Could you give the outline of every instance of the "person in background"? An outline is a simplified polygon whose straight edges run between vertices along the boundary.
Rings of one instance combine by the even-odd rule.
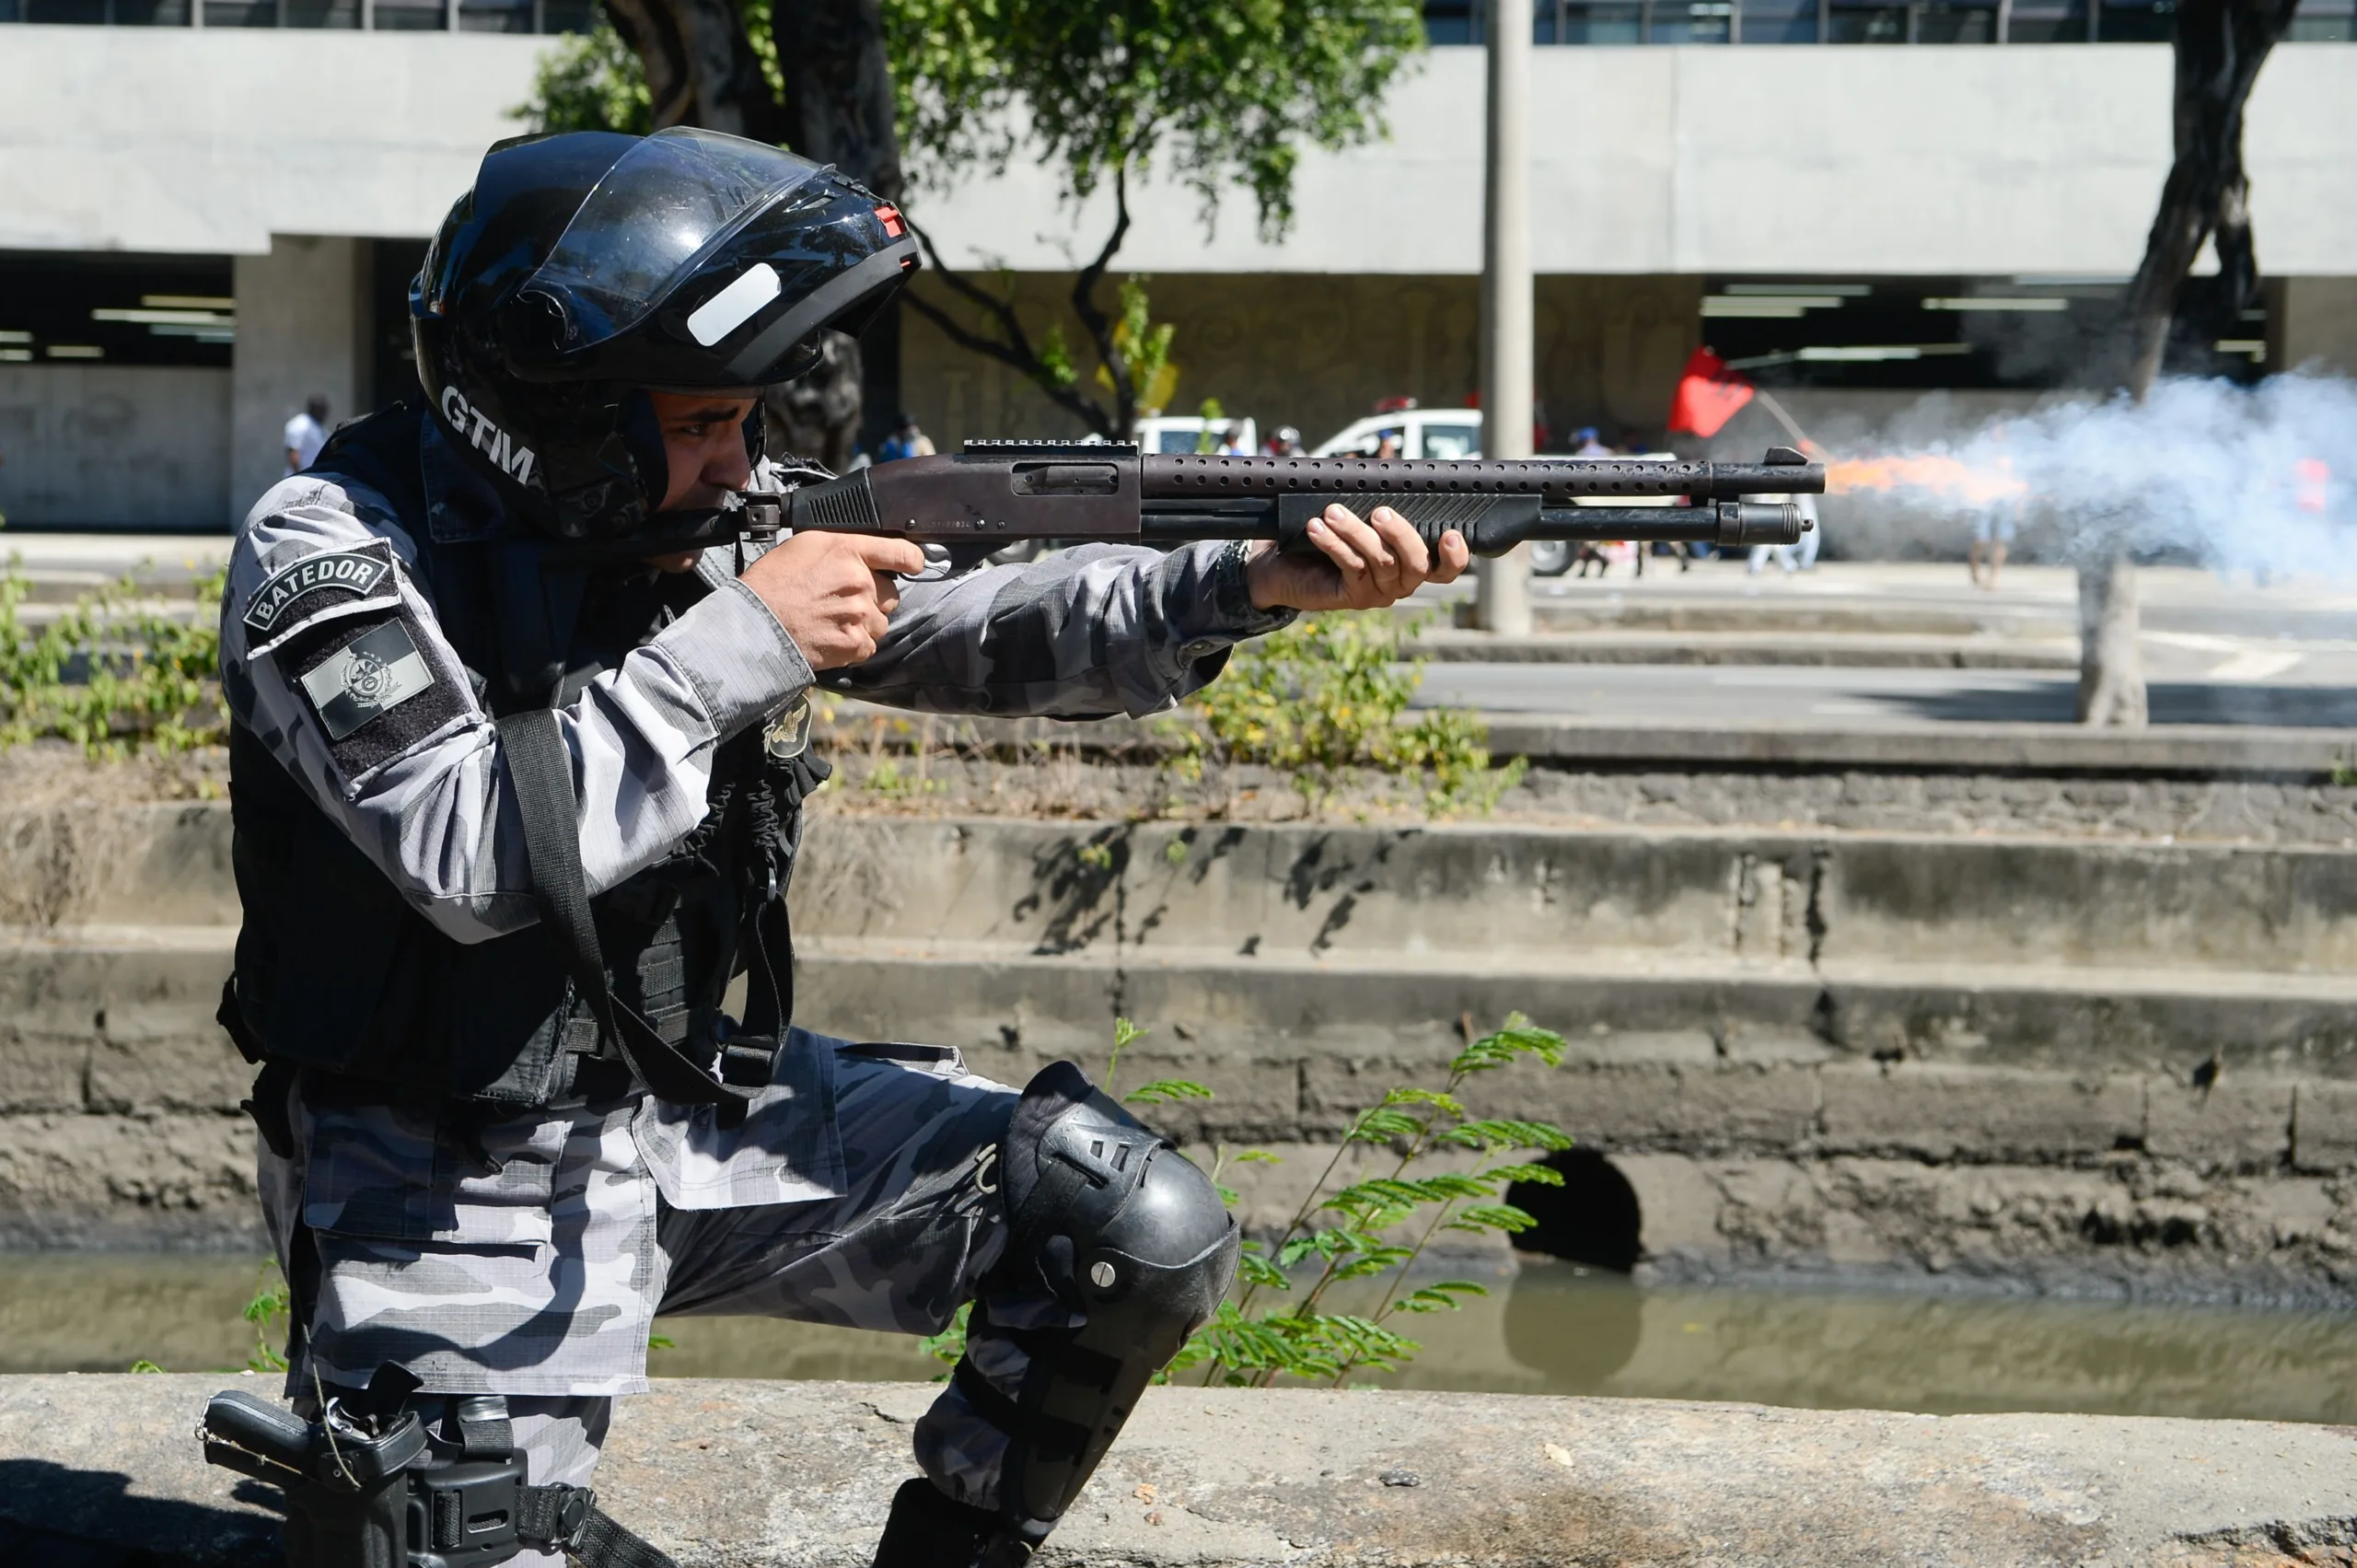
[[[2018,526],[2019,504],[2007,496],[1993,502],[1974,516],[1973,539],[1968,550],[1968,569],[1973,584],[1993,591]],[[1985,558],[1987,568],[1985,578],[1982,570]]]
[[[1600,431],[1596,427],[1584,427],[1573,433],[1573,456],[1584,459],[1608,458],[1616,455],[1614,449],[1605,445],[1600,438]]]
[[[1243,436],[1244,423],[1240,421],[1230,422],[1216,448],[1217,455],[1235,456],[1248,456],[1252,454]]]
[[[1384,430],[1379,436],[1376,448],[1373,456],[1379,459],[1392,459],[1403,457],[1403,446],[1400,433],[1395,430]]]
[[[1298,428],[1288,425],[1278,427],[1264,445],[1265,455],[1276,457],[1299,457],[1306,453]]]
[[[326,424],[331,412],[330,401],[324,395],[313,394],[308,401],[305,410],[290,418],[284,426],[283,442],[286,475],[291,476],[308,469],[329,439]]]
[[[891,435],[880,445],[877,459],[879,463],[935,454],[935,448],[930,438],[923,434],[911,415],[902,412],[897,414]]]
[[[1788,502],[1796,505],[1808,527],[1795,545],[1756,545],[1751,548],[1747,563],[1748,574],[1758,575],[1771,556],[1787,574],[1814,568],[1822,535],[1816,494],[1788,494],[1760,496],[1764,502]]]

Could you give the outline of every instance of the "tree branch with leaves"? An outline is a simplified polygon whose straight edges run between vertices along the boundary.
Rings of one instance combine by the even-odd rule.
[[[1107,235],[1074,276],[1065,307],[1101,369],[1109,398],[1087,392],[1061,322],[1028,324],[1007,279],[989,288],[923,231],[928,264],[948,298],[910,290],[909,304],[958,346],[1014,369],[1086,429],[1111,437],[1125,436],[1170,355],[1170,329],[1152,325],[1144,280],[1126,279],[1109,311],[1100,294],[1132,226],[1137,183],[1159,171],[1194,197],[1207,234],[1215,224],[1223,196],[1240,185],[1251,193],[1261,235],[1279,239],[1293,223],[1293,181],[1302,145],[1341,149],[1385,134],[1379,99],[1422,40],[1420,7],[1399,0],[1132,0],[1109,5],[1081,0],[895,0],[885,11],[906,145],[922,159],[919,188],[937,193],[975,174],[1000,174],[1019,153],[1059,169],[1061,194],[1074,210],[1109,192],[1112,208]]]

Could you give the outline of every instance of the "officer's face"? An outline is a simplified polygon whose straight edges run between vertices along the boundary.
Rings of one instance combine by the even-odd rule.
[[[741,426],[753,407],[754,398],[649,391],[649,397],[665,446],[668,484],[658,511],[710,508],[721,505],[727,494],[743,489],[751,479]],[[656,563],[668,570],[684,570],[693,564],[697,552],[659,559]]]

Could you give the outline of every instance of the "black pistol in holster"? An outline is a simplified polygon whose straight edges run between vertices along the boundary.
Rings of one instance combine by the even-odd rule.
[[[208,1400],[200,1432],[205,1460],[282,1490],[287,1504],[284,1530],[289,1568],[489,1568],[529,1549],[564,1551],[590,1568],[674,1568],[670,1559],[598,1511],[590,1488],[527,1484],[526,1455],[514,1442],[504,1400],[494,1396],[450,1396],[444,1437],[437,1442],[427,1420],[407,1403],[417,1381],[400,1367],[381,1367],[366,1392],[334,1394],[312,1420],[239,1390],[224,1390]]]

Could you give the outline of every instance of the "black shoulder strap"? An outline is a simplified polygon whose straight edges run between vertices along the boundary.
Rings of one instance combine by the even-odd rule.
[[[644,1016],[613,996],[592,914],[579,853],[578,808],[571,758],[553,709],[539,706],[508,714],[496,722],[521,819],[530,872],[543,920],[557,940],[578,992],[590,1007],[607,1040],[619,1050],[640,1081],[660,1098],[678,1104],[742,1105],[747,1097],[723,1083],[663,1038]]]
[[[586,581],[579,570],[552,565],[536,543],[515,541],[490,547],[500,668],[489,693],[524,832],[528,863],[543,921],[557,942],[579,995],[587,1003],[606,1041],[621,1054],[639,1082],[663,1099],[680,1104],[714,1104],[731,1115],[741,1113],[747,1098],[665,1040],[647,1019],[614,996],[592,912],[579,851],[579,807],[571,756],[553,707]]]

